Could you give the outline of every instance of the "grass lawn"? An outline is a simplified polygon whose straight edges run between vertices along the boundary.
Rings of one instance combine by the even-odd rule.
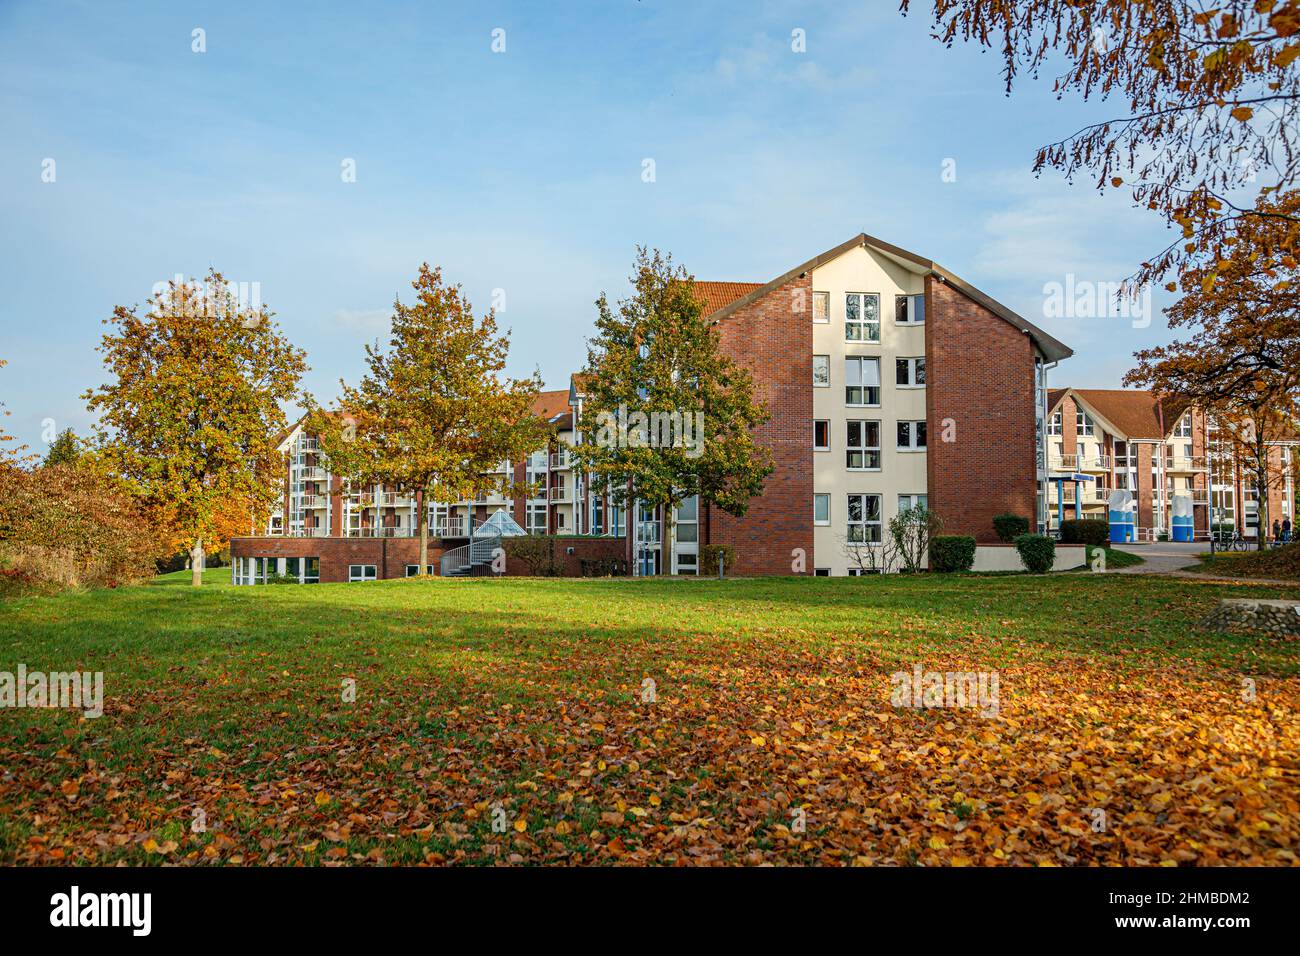
[[[1259,551],[1207,553],[1201,556],[1201,564],[1190,570],[1241,577],[1264,578],[1282,580],[1300,580],[1300,544],[1291,544],[1280,548]]]
[[[1224,595],[1300,596],[1300,590],[1129,575],[959,576],[728,581],[505,579],[410,580],[364,584],[233,588],[223,567],[195,591],[185,571],[144,587],[22,598],[0,605],[0,671],[104,671],[105,715],[89,720],[70,710],[0,709],[0,862],[178,863],[182,864],[507,863],[1294,864],[1300,832],[1300,644],[1195,628]],[[997,710],[893,706],[891,673],[922,670],[996,672]]]

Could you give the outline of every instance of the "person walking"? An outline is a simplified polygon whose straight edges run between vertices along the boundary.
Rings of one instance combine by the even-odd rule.
[[[1284,544],[1289,543],[1291,539],[1292,527],[1290,516],[1284,518],[1282,525],[1282,540]]]
[[[1273,538],[1275,542],[1281,542],[1282,538],[1282,529],[1279,520],[1275,518],[1272,527]]]

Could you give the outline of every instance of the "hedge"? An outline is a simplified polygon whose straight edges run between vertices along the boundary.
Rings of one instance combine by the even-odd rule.
[[[1064,544],[1083,544],[1095,546],[1105,546],[1109,540],[1109,524],[1106,520],[1098,519],[1074,519],[1062,521],[1060,525],[1060,541]]]
[[[1017,537],[1014,543],[1026,570],[1032,573],[1045,573],[1051,570],[1054,563],[1055,553],[1055,541],[1049,537],[1033,534],[1025,534]]]
[[[945,535],[933,537],[929,543],[929,556],[931,570],[937,572],[956,572],[969,571],[973,565],[976,551],[976,542],[973,536]]]
[[[718,558],[722,554],[724,574],[735,566],[736,554],[734,547],[727,545],[710,544],[701,546],[699,550],[699,572],[701,576],[717,576],[719,567]]]
[[[1004,513],[993,517],[993,528],[999,539],[1005,543],[1012,543],[1016,537],[1029,532],[1029,522],[1027,518],[1011,513]]]

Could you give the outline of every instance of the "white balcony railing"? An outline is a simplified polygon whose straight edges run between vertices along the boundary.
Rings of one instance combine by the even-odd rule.
[[[1205,456],[1168,456],[1166,460],[1166,470],[1170,472],[1201,472],[1207,470]]]
[[[570,496],[570,489],[565,486],[557,486],[549,489],[548,496],[548,500],[552,502],[561,502],[571,500]]]
[[[438,537],[466,537],[466,519],[462,517],[450,517],[434,522],[432,526],[433,534]]]
[[[312,481],[325,480],[327,476],[326,469],[318,466],[303,466],[299,471],[299,477],[305,481]]]
[[[571,468],[571,457],[569,452],[565,451],[558,452],[553,452],[550,457],[550,466],[551,470],[561,470]]]

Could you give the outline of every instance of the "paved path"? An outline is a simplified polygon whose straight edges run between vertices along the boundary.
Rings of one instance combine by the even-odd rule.
[[[1127,574],[1159,574],[1204,581],[1277,586],[1296,587],[1298,582],[1278,579],[1232,576],[1219,573],[1190,572],[1185,569],[1200,563],[1199,555],[1208,552],[1208,542],[1179,543],[1173,542],[1156,542],[1142,545],[1111,545],[1117,549],[1140,556],[1145,560],[1145,564],[1118,569],[1110,573]]]

